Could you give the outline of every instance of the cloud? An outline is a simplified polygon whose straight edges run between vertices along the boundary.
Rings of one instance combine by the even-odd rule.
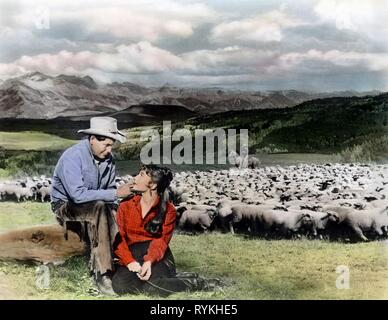
[[[183,54],[177,55],[157,47],[145,41],[135,44],[114,46],[108,45],[100,45],[101,51],[97,52],[86,51],[74,52],[63,50],[54,54],[40,54],[32,56],[25,55],[10,64],[0,64],[3,76],[10,75],[9,70],[17,70],[21,72],[40,71],[48,74],[71,73],[79,74],[91,69],[95,69],[108,73],[117,73],[138,74],[175,72],[180,74],[203,75],[228,75],[248,73],[264,72],[273,62],[276,56],[273,52],[235,46],[222,48],[214,50],[198,50]]]
[[[113,53],[103,53],[95,55],[95,65],[98,69],[105,70],[112,72],[145,73],[155,73],[164,72],[172,69],[179,68],[182,63],[181,59],[172,53],[168,51],[155,47],[148,42],[142,41],[137,44],[127,45],[121,45],[116,48],[117,52]]]
[[[277,10],[258,15],[256,17],[224,22],[214,27],[209,38],[218,43],[244,43],[277,42],[281,41],[283,38],[283,34],[282,29],[296,26],[304,24],[301,20],[288,16],[285,12]]]
[[[58,52],[58,49],[65,50],[82,50],[86,45],[81,42],[71,41],[65,38],[52,38],[40,37],[32,32],[31,30],[20,28],[16,29],[8,27],[0,27],[0,61],[5,62],[13,61],[23,55],[35,55],[43,52],[48,53],[54,53]],[[94,49],[95,45],[87,44],[88,49]]]
[[[307,74],[318,78],[364,72],[364,74],[377,72],[383,74],[388,74],[388,53],[363,53],[352,51],[329,50],[323,51],[314,49],[303,52],[294,52],[282,53],[275,51],[236,46],[232,46],[211,50],[197,50],[179,55],[157,47],[148,42],[143,41],[135,44],[114,46],[102,44],[100,52],[83,51],[75,52],[64,50],[54,54],[42,54],[31,56],[23,56],[12,63],[0,64],[0,76],[4,78],[34,71],[39,71],[53,75],[62,73],[69,74],[97,76],[98,80],[106,82],[130,79],[145,79],[149,81],[152,77],[162,82],[170,82],[174,79],[179,83],[190,83],[197,84],[202,82],[203,86],[217,84],[221,84],[222,78],[227,86],[234,81],[241,84],[251,81],[263,81],[281,79],[288,75],[302,79]]]
[[[251,48],[235,46],[228,47],[213,50],[199,50],[181,55],[181,57],[185,62],[183,72],[190,74],[215,75],[213,76],[223,75],[254,74],[266,72],[267,68],[271,66],[276,59],[277,53],[266,50],[255,49]]]
[[[136,44],[126,45],[118,45],[113,51],[111,47],[109,52],[100,52],[82,51],[74,53],[69,51],[63,50],[55,54],[41,54],[33,56],[29,56],[25,55],[10,64],[0,64],[0,74],[4,75],[12,76],[12,73],[23,73],[37,70],[49,74],[57,74],[61,73],[76,74],[84,73],[87,70],[95,69],[109,73],[113,72],[124,73],[156,73],[165,72],[171,69],[179,68],[179,66],[182,62],[180,58],[165,50],[156,47],[147,42],[143,41]]]
[[[388,53],[375,53],[345,52],[337,50],[322,51],[316,50],[311,50],[301,53],[297,53],[297,52],[284,54],[279,57],[279,64],[270,69],[273,72],[292,72],[295,70],[302,72],[319,75],[323,72],[327,74],[346,73],[358,72],[363,71],[380,72],[388,74]]]
[[[76,5],[65,1],[52,2],[45,1],[23,2],[23,10],[16,11],[12,10],[10,15],[5,23],[16,28],[39,29],[39,25],[44,25],[43,21],[48,21],[48,27],[57,29],[63,26],[71,27],[76,25],[80,34],[92,39],[92,35],[105,34],[110,35],[111,39],[122,39],[134,41],[147,41],[154,42],[165,36],[180,37],[188,37],[192,35],[194,29],[202,22],[216,19],[217,14],[205,4],[197,2],[183,3],[173,0],[165,0],[160,2],[148,1],[117,1],[113,3],[102,0],[80,2]],[[41,31],[45,33],[49,32],[43,27]]]
[[[80,2],[37,0],[33,2],[28,0],[1,0],[0,5],[0,78],[12,77],[26,72],[39,71],[53,75],[62,73],[81,75],[88,74],[100,81],[138,81],[145,85],[156,85],[168,82],[190,86],[224,85],[244,88],[258,86],[291,88],[307,86],[312,82],[318,87],[321,82],[328,88],[332,82],[335,88],[353,86],[357,88],[375,86],[381,88],[388,75],[387,56],[388,13],[383,1],[324,0],[278,1],[255,2],[247,0],[222,2],[218,0],[130,0],[85,0]],[[49,14],[49,29],[38,29],[36,23],[45,7]]]
[[[333,0],[319,0],[315,6],[314,11],[322,22],[328,22],[334,24],[338,30],[350,30],[366,36],[373,41],[382,42],[386,43],[386,39],[388,32],[388,22],[387,18],[388,14],[388,7],[386,1],[382,0],[358,1],[360,0],[343,0],[339,1]]]

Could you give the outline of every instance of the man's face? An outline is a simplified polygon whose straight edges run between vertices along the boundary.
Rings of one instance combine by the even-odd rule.
[[[134,181],[133,190],[135,191],[144,192],[150,189],[152,189],[156,188],[156,184],[152,182],[151,176],[147,175],[146,171],[142,170],[138,173],[138,175],[134,177]]]
[[[93,134],[90,139],[91,150],[92,150],[93,155],[100,159],[105,159],[109,157],[112,151],[112,148],[115,142],[114,140],[109,138],[106,138],[100,142]]]

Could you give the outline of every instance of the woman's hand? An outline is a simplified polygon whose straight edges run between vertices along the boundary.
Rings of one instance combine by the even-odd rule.
[[[138,275],[139,278],[144,281],[149,280],[149,279],[151,275],[151,261],[145,261],[141,267],[140,273]]]
[[[136,261],[132,262],[127,265],[128,270],[132,272],[136,272],[136,273],[140,272],[141,268],[140,264]]]

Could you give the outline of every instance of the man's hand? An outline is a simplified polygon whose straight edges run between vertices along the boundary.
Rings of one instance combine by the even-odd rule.
[[[133,193],[132,190],[133,183],[128,183],[119,186],[116,191],[116,196],[120,198],[124,198],[132,194]]]
[[[139,279],[144,280],[144,281],[149,280],[149,279],[151,275],[151,261],[145,261],[141,267],[140,273],[138,275]]]
[[[127,265],[128,270],[132,272],[140,272],[141,268],[140,264],[136,261],[132,262]]]

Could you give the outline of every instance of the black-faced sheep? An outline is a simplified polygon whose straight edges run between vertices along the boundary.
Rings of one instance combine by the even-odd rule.
[[[301,212],[310,214],[312,223],[311,226],[311,232],[314,238],[318,236],[321,240],[326,232],[327,233],[328,233],[330,226],[337,225],[339,221],[339,219],[337,216],[330,213],[307,210],[301,210]]]
[[[37,195],[40,196],[41,202],[43,202],[48,199],[51,193],[51,186],[41,185],[38,184],[38,186]]]
[[[3,197],[15,197],[19,203],[21,199],[24,200],[30,200],[34,195],[33,191],[31,188],[23,187],[19,185],[13,184],[5,184],[2,191]]]

